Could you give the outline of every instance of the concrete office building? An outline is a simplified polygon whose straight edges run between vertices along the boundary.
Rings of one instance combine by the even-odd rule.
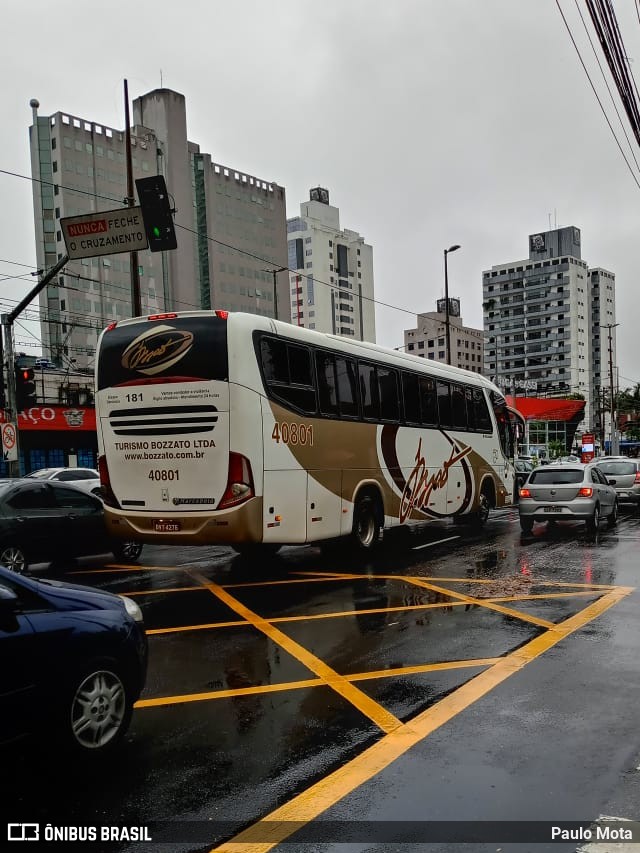
[[[218,163],[188,139],[185,97],[168,89],[157,89],[134,100],[131,139],[134,178],[163,173],[176,210],[177,251],[161,253],[139,252],[142,313],[203,308],[223,308],[274,316],[274,270],[287,265],[285,189],[276,183]],[[34,213],[38,267],[49,268],[65,253],[60,218],[120,207],[127,193],[124,131],[62,112],[44,116],[37,114],[38,102],[33,100],[33,124],[30,130],[31,159],[34,181]],[[40,296],[43,353],[64,367],[72,357],[80,368],[92,363],[98,332],[110,322],[131,316],[130,254],[119,254],[72,261]],[[289,320],[289,286],[287,274],[276,276],[281,317]]]
[[[375,342],[375,311],[372,248],[359,233],[340,227],[339,209],[329,204],[329,191],[323,188],[310,189],[310,201],[300,204],[300,216],[287,220],[288,254],[288,265],[290,272],[290,302],[292,323],[325,332]]]
[[[408,352],[427,359],[446,363],[446,304],[444,299],[438,299],[436,311],[419,314],[417,318],[417,327],[404,332],[404,349]],[[451,364],[478,373],[482,373],[484,336],[482,330],[464,326],[460,310],[460,300],[449,297],[449,316]]]
[[[526,259],[499,264],[483,272],[483,298],[485,343],[484,373],[509,393],[555,397],[579,392],[586,400],[585,415],[580,430],[587,431],[597,427],[598,389],[609,386],[608,332],[600,327],[615,323],[615,275],[601,268],[590,269],[581,256],[581,233],[579,228],[567,227],[529,235],[529,254]],[[613,364],[616,360],[615,328],[612,335]]]

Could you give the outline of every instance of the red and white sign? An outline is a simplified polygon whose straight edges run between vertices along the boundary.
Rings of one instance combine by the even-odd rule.
[[[590,462],[595,456],[595,435],[586,433],[582,435],[581,462],[584,463]]]
[[[4,423],[1,429],[2,443],[3,459],[6,461],[13,461],[17,460],[16,426],[12,423]]]
[[[95,409],[91,407],[51,405],[53,406],[35,406],[19,413],[18,418],[18,430],[23,431],[96,431]],[[10,424],[4,424],[2,432],[4,444],[4,431]],[[1,413],[0,421],[4,421],[4,413]]]
[[[81,215],[76,217],[63,217],[60,222],[69,258],[75,259],[147,249],[148,243],[140,206]]]

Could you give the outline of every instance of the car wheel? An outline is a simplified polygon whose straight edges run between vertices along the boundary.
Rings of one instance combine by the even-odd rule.
[[[379,541],[381,527],[377,504],[374,498],[370,495],[365,495],[357,500],[354,512],[352,531],[352,540],[357,549],[363,551],[371,551]]]
[[[97,755],[112,750],[125,734],[131,718],[133,707],[133,700],[126,682],[113,664],[105,663],[97,663],[82,670],[72,683],[62,715],[63,734],[77,753]]]
[[[530,519],[520,517],[520,525],[522,532],[527,534],[531,532],[533,528],[533,521]]]
[[[6,566],[6,568],[19,574],[23,574],[27,572],[29,567],[29,560],[23,547],[14,543],[10,543],[0,547],[0,565]]]
[[[618,501],[614,500],[613,508],[607,520],[609,527],[613,527],[617,524],[618,518]]]
[[[591,518],[587,520],[586,525],[588,530],[594,532],[598,530],[600,519],[600,509],[598,504],[596,504]]]
[[[140,556],[142,552],[143,546],[140,542],[130,541],[132,542],[118,542],[113,548],[113,553],[116,559],[126,563],[135,562]]]

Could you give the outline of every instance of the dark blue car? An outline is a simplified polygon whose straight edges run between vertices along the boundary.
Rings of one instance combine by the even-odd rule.
[[[135,701],[144,687],[147,665],[147,642],[140,609],[132,599],[86,587],[22,576],[0,566],[0,743],[8,743],[33,734],[48,743],[64,743],[78,754],[97,755],[111,750],[127,731]]]

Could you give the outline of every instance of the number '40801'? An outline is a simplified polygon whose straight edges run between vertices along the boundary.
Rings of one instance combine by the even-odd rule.
[[[277,443],[283,443],[289,445],[306,445],[311,446],[314,444],[313,431],[313,426],[302,424],[295,422],[275,422],[272,434],[272,439]]]

